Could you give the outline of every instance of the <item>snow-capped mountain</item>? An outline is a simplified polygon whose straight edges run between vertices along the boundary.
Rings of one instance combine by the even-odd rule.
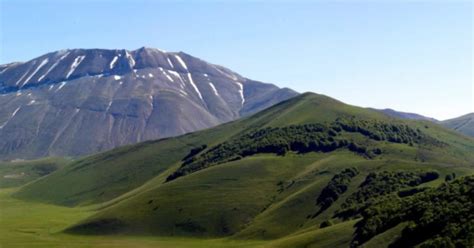
[[[11,63],[0,66],[0,159],[27,158],[35,158],[45,156],[72,156],[88,154],[113,148],[119,146],[147,140],[174,136],[214,126],[258,111],[298,94],[290,89],[281,89],[273,85],[251,80],[221,66],[211,64],[182,52],[175,53],[149,48],[141,48],[133,51],[122,50],[82,49],[65,50],[46,54],[25,63]]]

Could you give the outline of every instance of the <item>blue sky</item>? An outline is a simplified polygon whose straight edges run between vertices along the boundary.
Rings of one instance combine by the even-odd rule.
[[[392,108],[403,111],[415,112],[440,119],[450,118],[474,111],[473,66],[473,3],[469,1],[353,1],[226,1],[111,1],[80,1],[0,0],[0,63],[28,60],[45,53],[66,48],[118,48],[135,49],[145,45],[171,51],[183,51],[213,63],[220,64],[250,78],[291,88],[300,92],[311,91],[328,95],[350,104],[367,107]]]

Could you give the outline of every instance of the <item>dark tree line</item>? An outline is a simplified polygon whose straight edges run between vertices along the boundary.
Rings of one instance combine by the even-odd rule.
[[[362,244],[371,238],[401,223],[409,223],[402,231],[402,236],[389,246],[392,247],[411,247],[415,246],[424,247],[474,247],[474,176],[469,176],[457,180],[448,182],[443,184],[437,188],[429,189],[404,198],[394,197],[387,197],[383,200],[366,208],[362,213],[363,219],[357,223],[355,236],[352,245],[357,246]]]
[[[350,183],[352,179],[359,174],[358,170],[355,168],[348,168],[333,176],[333,177],[323,189],[318,197],[316,202],[320,209],[316,215],[322,212],[328,208],[338,199],[340,195],[346,192]]]
[[[422,133],[419,129],[415,129],[403,124],[395,124],[382,122],[373,120],[371,121],[352,118],[350,119],[339,119],[327,125],[317,124],[294,125],[280,128],[266,128],[244,134],[206,150],[206,146],[202,146],[194,149],[184,159],[181,168],[168,177],[168,181],[176,178],[214,165],[239,159],[257,154],[266,153],[271,153],[283,156],[289,152],[301,153],[318,152],[330,152],[339,149],[344,148],[368,158],[372,158],[382,153],[382,149],[375,147],[369,147],[357,143],[348,137],[345,133],[359,133],[374,141],[383,141],[397,143],[403,143],[411,145],[416,144],[427,143],[438,144],[432,140],[435,140]]]
[[[369,206],[380,200],[380,197],[394,193],[404,196],[415,194],[417,190],[412,188],[419,185],[439,178],[438,172],[430,171],[425,172],[423,171],[416,172],[406,171],[380,171],[382,172],[370,173],[359,187],[357,191],[350,195],[341,206],[341,209],[336,214],[337,217],[345,219],[356,217],[358,217],[363,210]]]

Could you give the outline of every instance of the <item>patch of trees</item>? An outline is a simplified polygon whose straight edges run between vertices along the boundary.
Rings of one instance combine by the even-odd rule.
[[[182,162],[186,163],[190,163],[192,162],[195,155],[199,154],[199,153],[207,148],[207,145],[205,144],[202,145],[194,148],[193,147],[190,151],[182,160]]]
[[[419,129],[413,129],[407,125],[382,122],[370,120],[371,121],[352,118],[348,119],[338,119],[334,124],[333,122],[333,127],[339,128],[347,132],[356,132],[361,134],[374,140],[381,141],[387,141],[397,143],[401,143],[410,144],[419,143],[424,137],[424,136]]]
[[[451,181],[455,179],[456,178],[456,174],[454,173],[455,172],[451,173],[445,176],[445,181]]]
[[[333,177],[323,189],[317,199],[317,204],[320,208],[319,212],[315,215],[317,215],[322,212],[331,206],[339,197],[341,195],[346,192],[350,183],[352,179],[359,174],[358,170],[355,168],[347,168],[335,175]]]
[[[54,164],[39,164],[41,165],[36,165],[32,168],[34,172],[40,176],[44,176],[50,174],[58,169],[58,166]]]
[[[333,225],[333,222],[330,220],[326,220],[324,221],[320,224],[320,228],[325,228]]]
[[[341,206],[341,210],[336,213],[336,216],[345,219],[351,218],[358,215],[366,208],[375,202],[379,201],[381,196],[385,196],[397,192],[403,196],[418,193],[412,188],[419,185],[439,178],[438,172],[432,171],[423,172],[423,171],[416,172],[404,171],[381,171],[383,172],[370,173],[359,187],[357,191],[350,195]],[[412,191],[408,191],[411,187]]]
[[[412,188],[404,190],[398,191],[397,195],[400,197],[405,197],[413,195],[424,191],[430,188],[428,187],[415,187],[417,188]]]
[[[295,125],[278,128],[266,128],[244,134],[217,145],[202,153],[200,152],[206,148],[205,146],[193,149],[184,160],[182,166],[174,173],[168,177],[168,181],[172,180],[176,178],[214,165],[239,159],[257,154],[266,153],[271,153],[283,156],[289,152],[301,153],[316,152],[330,152],[338,149],[345,148],[356,153],[368,158],[372,158],[382,153],[382,149],[375,147],[369,147],[357,143],[344,134],[351,133],[359,133],[374,141],[384,141],[398,143],[404,143],[412,145],[428,139],[419,129],[415,129],[403,124],[395,124],[382,122],[373,120],[369,121],[352,118],[350,119],[338,119],[332,123],[328,124],[313,124]]]
[[[402,198],[387,198],[369,207],[362,212],[363,219],[356,224],[356,230],[354,239],[351,244],[354,246],[359,246],[373,237],[401,223],[409,223],[402,231],[401,237],[389,246],[392,247],[474,247],[474,176],[469,176],[457,180],[444,183],[437,188],[426,190],[423,192]]]

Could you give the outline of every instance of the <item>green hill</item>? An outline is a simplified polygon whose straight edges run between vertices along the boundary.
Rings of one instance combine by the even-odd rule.
[[[70,160],[59,158],[46,158],[42,159],[25,161],[22,160],[5,162],[0,162],[0,188],[7,188],[20,186],[50,174],[59,169],[65,166]]]
[[[474,113],[470,113],[459,117],[443,121],[440,124],[444,126],[457,131],[468,136],[474,137]]]
[[[237,240],[267,240],[271,247],[347,247],[351,244],[381,247],[396,242],[405,225],[405,219],[383,228],[383,232],[378,229],[369,236],[359,235],[360,225],[369,217],[365,212],[383,202],[385,198],[405,199],[423,194],[453,178],[474,174],[474,140],[429,122],[394,119],[376,111],[348,105],[322,95],[307,93],[276,105],[253,116],[206,130],[178,137],[127,146],[79,160],[52,174],[27,185],[14,195],[18,198],[73,207],[94,204],[96,212],[78,223],[72,223],[65,233],[88,235],[142,235],[216,238],[227,237]],[[431,239],[434,234],[419,242]]]

